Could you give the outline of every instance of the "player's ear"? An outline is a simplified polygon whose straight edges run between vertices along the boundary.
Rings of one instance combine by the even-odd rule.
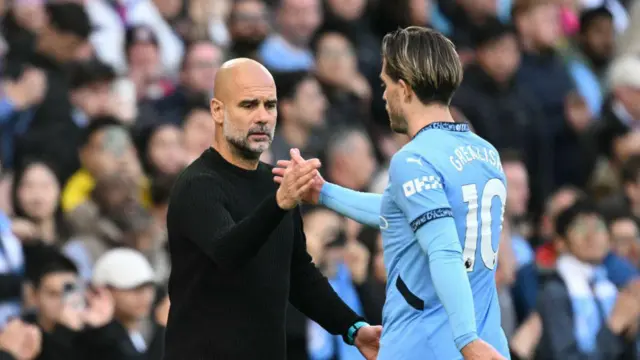
[[[222,125],[224,121],[224,103],[223,103],[219,100],[215,98],[213,98],[210,103],[210,111],[213,119],[216,124]]]
[[[402,94],[401,95],[403,100],[407,103],[411,101],[412,95],[412,90],[411,88],[405,80],[401,79],[398,82],[400,86]]]

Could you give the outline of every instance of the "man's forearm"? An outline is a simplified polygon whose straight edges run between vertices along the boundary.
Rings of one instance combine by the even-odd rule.
[[[360,192],[352,190],[330,183],[325,183],[320,194],[320,204],[340,214],[363,224],[374,227],[378,226],[380,222],[380,209],[382,196],[378,194]]]
[[[426,226],[417,231],[416,235],[421,245],[428,255],[431,275],[435,290],[449,317],[449,321],[457,348],[460,350],[465,346],[478,338],[475,316],[473,297],[469,280],[463,265],[461,252],[456,233],[444,231],[434,234],[429,234]],[[437,220],[454,222],[450,218]],[[446,229],[455,229],[455,225],[453,224]]]
[[[186,193],[175,212],[179,214],[178,219],[180,223],[175,225],[182,227],[190,240],[194,241],[220,268],[233,270],[241,267],[251,260],[269,238],[269,236],[280,223],[288,211],[279,207],[274,194],[267,197],[247,216],[236,223],[223,204],[224,194],[220,194],[216,188],[217,184],[208,182],[207,179],[197,179],[190,184],[190,191]],[[169,215],[168,221],[173,220]]]

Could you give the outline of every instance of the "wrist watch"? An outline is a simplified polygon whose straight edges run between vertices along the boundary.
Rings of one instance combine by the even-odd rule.
[[[355,323],[350,327],[349,328],[345,337],[345,342],[350,345],[353,345],[358,331],[361,327],[368,326],[369,324],[363,321],[358,321]]]

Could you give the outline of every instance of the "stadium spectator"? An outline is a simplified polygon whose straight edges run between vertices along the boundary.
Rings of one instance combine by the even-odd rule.
[[[357,190],[364,190],[369,186],[377,166],[373,153],[371,141],[362,130],[351,128],[346,128],[336,132],[328,142],[326,149],[324,168],[325,168],[327,179],[332,182],[341,186]]]
[[[319,84],[313,75],[306,71],[285,73],[277,77],[278,82],[279,102],[278,118],[279,124],[277,134],[271,145],[271,151],[275,160],[288,159],[290,148],[298,148],[305,157],[317,157],[321,150],[323,140],[320,134],[324,130],[327,101]]]
[[[611,247],[614,253],[621,257],[626,259],[637,268],[640,264],[640,233],[637,221],[635,217],[630,215],[621,215],[609,221],[609,226],[611,237]]]
[[[189,105],[185,114],[182,124],[187,161],[189,163],[196,159],[205,150],[211,146],[212,140],[215,133],[215,126],[210,120],[209,105],[203,101],[196,101]]]
[[[240,0],[234,2],[229,16],[228,25],[231,41],[227,57],[229,59],[240,57],[244,57],[258,60],[258,51],[259,47],[269,34],[271,29],[268,13],[269,10],[264,2],[260,0]]]
[[[146,174],[153,178],[157,176],[177,174],[183,169],[186,163],[186,153],[184,147],[184,137],[183,130],[175,124],[167,122],[159,122],[148,126],[137,136],[137,150]]]

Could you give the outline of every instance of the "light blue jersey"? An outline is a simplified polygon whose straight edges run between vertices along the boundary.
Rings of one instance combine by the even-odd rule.
[[[378,360],[462,359],[460,349],[479,337],[493,346],[504,356],[509,358],[508,344],[502,330],[498,297],[494,278],[506,193],[506,183],[498,153],[492,145],[469,131],[467,124],[447,123],[433,123],[423,129],[393,157],[389,171],[389,184],[382,196],[360,193],[329,184],[322,189],[321,203],[330,208],[365,224],[378,224],[382,232],[385,264],[388,280],[383,317],[383,332]]]

